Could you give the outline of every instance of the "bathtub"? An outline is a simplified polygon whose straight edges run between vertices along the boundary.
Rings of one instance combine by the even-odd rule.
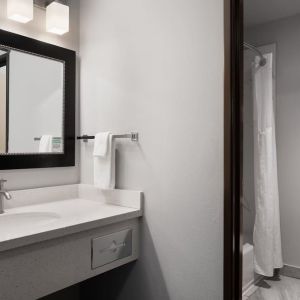
[[[243,291],[245,291],[254,284],[254,266],[253,259],[254,261],[253,245],[249,244],[250,243],[245,243],[243,246]]]

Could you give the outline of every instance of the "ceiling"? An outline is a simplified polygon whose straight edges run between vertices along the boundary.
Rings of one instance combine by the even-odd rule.
[[[246,27],[248,27],[284,18],[298,14],[300,14],[300,0],[244,0],[244,22]]]

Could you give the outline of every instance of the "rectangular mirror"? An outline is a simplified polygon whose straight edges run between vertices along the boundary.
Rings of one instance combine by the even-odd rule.
[[[0,169],[65,166],[74,165],[75,145],[75,52],[73,51],[0,30],[0,38],[1,42],[0,49]]]

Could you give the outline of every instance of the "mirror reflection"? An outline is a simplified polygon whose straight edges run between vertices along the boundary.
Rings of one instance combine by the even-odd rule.
[[[64,63],[62,62],[18,50],[1,48],[0,53],[0,153],[7,155],[8,154],[32,153],[36,154],[41,153],[63,153],[63,120],[64,98]]]
[[[6,68],[7,62],[7,53],[4,51],[0,51],[0,123],[1,121],[0,128],[0,153],[5,153],[7,152],[7,148],[6,127],[6,100],[7,102],[6,95],[6,76],[7,72]]]

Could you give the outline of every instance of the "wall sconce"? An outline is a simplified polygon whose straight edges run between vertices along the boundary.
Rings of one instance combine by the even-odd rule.
[[[33,0],[7,0],[7,17],[12,20],[23,23],[27,23],[33,19]]]
[[[54,1],[46,7],[46,31],[52,33],[60,35],[62,35],[68,32],[69,32],[69,8],[68,6]]]
[[[59,0],[55,1],[51,0],[7,0],[7,17],[12,20],[23,23],[26,23],[33,20],[33,7],[35,6],[40,9],[46,10],[46,31],[55,34],[62,35],[69,32],[69,6],[65,4],[67,0]]]

